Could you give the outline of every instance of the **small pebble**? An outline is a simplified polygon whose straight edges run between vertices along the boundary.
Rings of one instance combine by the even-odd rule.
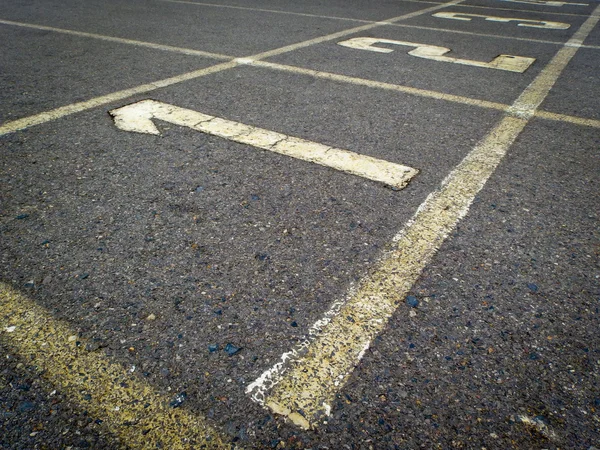
[[[229,343],[224,347],[225,352],[227,352],[229,356],[232,356],[238,353],[241,349],[242,348],[237,347],[230,343]]]
[[[25,412],[34,410],[36,407],[34,403],[25,401],[20,404],[19,403],[18,409],[17,407],[18,412]]]
[[[151,321],[157,320],[156,319],[156,318],[155,314],[152,313],[147,316],[146,320]]]
[[[169,404],[172,408],[176,408],[180,406],[184,402],[187,397],[187,393],[185,391],[175,396],[175,397]]]
[[[416,308],[419,304],[419,303],[418,299],[414,296],[407,296],[406,299],[406,303],[410,306],[414,308]]]

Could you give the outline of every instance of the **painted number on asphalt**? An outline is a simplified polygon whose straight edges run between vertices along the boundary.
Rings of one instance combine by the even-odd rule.
[[[509,55],[499,55],[489,62],[477,61],[444,56],[451,51],[451,49],[443,47],[422,44],[410,42],[366,37],[360,37],[338,42],[339,45],[351,48],[383,53],[392,53],[393,49],[380,47],[376,47],[375,44],[387,44],[412,47],[416,48],[408,52],[409,55],[432,60],[466,65],[471,66],[501,70],[522,73],[535,61],[535,58]]]
[[[499,22],[503,23],[518,22],[516,26],[550,29],[567,29],[571,26],[566,23],[516,18],[501,17],[462,13],[450,12],[440,12],[433,14],[433,17],[466,21],[470,21],[474,18],[483,18],[487,21]]]

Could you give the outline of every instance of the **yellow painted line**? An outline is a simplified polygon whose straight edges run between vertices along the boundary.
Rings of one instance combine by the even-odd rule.
[[[600,128],[600,120],[594,119],[584,118],[561,114],[539,110],[535,112],[535,116],[539,118],[549,120],[563,122],[583,126],[596,128]]]
[[[416,88],[354,77],[292,66],[262,61],[249,61],[248,64],[255,66],[286,72],[310,76],[316,78],[386,90],[428,98],[462,104],[489,109],[504,111],[508,110],[510,105],[450,94],[435,91]]]
[[[342,300],[335,302],[323,319],[314,324],[304,342],[283,356],[281,362],[266,371],[246,389],[253,399],[302,428],[314,428],[330,414],[335,395],[344,385],[376,335],[383,331],[389,319],[437,251],[458,223],[467,213],[475,197],[499,165],[507,151],[527,124],[578,48],[564,46],[512,105],[512,114],[508,114],[478,144],[448,176],[438,190],[429,195],[413,217],[395,237],[394,248],[383,256],[376,269]],[[600,5],[568,42],[575,43],[584,39],[600,19]]]
[[[20,119],[0,124],[0,136],[54,120],[76,113],[84,111],[133,96],[194,79],[235,67],[239,64],[239,59],[206,68],[193,71],[180,75],[94,98],[89,100],[68,105]],[[388,21],[372,23],[297,43],[247,57],[246,61],[262,59],[292,51],[312,45],[328,41],[349,35],[359,31],[363,31],[394,22],[407,19],[448,7],[460,4],[463,0],[452,0],[452,1],[418,11],[393,18]]]
[[[75,103],[6,123],[0,125],[0,136],[58,119],[72,114],[85,111],[100,106],[106,105],[116,101],[122,100],[135,95],[150,92],[154,90],[222,71],[237,66],[237,62],[234,61],[215,65],[207,68],[194,71],[173,77],[127,89],[91,99],[86,101]]]
[[[418,174],[417,169],[345,150],[340,149],[233,121],[208,115],[195,111],[152,100],[145,100],[110,111],[117,127],[125,131],[153,134],[161,134],[152,121],[155,119],[190,128],[200,132],[224,138],[236,142],[327,167],[382,183],[398,189],[404,188],[412,178]]]
[[[0,19],[0,24],[53,32],[87,38],[91,38],[105,41],[142,47],[188,55],[204,57],[221,60],[231,60],[233,57],[226,55],[191,49],[159,44],[104,35],[82,32],[74,30],[58,28],[48,26],[4,20]]]
[[[579,3],[558,1],[538,0],[498,0],[500,1],[514,3],[535,5],[544,6],[560,7],[568,5],[569,6],[589,6],[589,3]]]
[[[102,353],[85,351],[86,344],[68,324],[55,318],[36,303],[4,283],[0,283],[0,338],[25,364],[35,367],[43,378],[55,388],[67,394],[70,400],[89,412],[91,416],[102,420],[105,427],[120,438],[130,448],[155,448],[182,449],[204,448],[211,449],[230,449],[231,445],[227,445],[216,430],[211,427],[202,417],[183,408],[173,408],[168,405],[172,399],[156,392],[153,387],[120,365],[111,362]]]
[[[436,91],[420,89],[406,86],[353,77],[332,73],[286,65],[261,61],[248,61],[244,64],[291,73],[304,75],[316,78],[386,90],[427,98],[460,104],[505,112],[512,112],[511,105],[444,93]],[[535,116],[543,119],[574,124],[584,126],[596,128],[600,128],[600,120],[579,117],[556,113],[549,112],[541,110],[536,110]]]

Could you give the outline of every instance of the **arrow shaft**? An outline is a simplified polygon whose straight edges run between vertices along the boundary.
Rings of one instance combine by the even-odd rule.
[[[148,120],[153,118],[193,129],[203,133],[224,138],[242,144],[248,145],[317,164],[376,181],[401,189],[418,173],[417,169],[345,150],[340,149],[256,127],[212,116],[195,111],[152,100],[147,100],[111,111],[119,128],[130,131],[158,133],[149,129]],[[153,130],[157,129],[150,124]]]

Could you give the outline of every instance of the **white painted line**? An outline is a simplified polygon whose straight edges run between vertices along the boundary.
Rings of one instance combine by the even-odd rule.
[[[408,86],[400,85],[332,73],[319,71],[264,61],[252,61],[251,65],[290,73],[294,73],[309,76],[316,78],[351,84],[373,88],[387,90],[428,98],[500,111],[507,111],[510,105],[456,95],[435,91],[416,88]]]
[[[135,40],[121,38],[72,30],[39,25],[5,20],[0,19],[0,24],[15,26],[45,31],[49,31],[86,38],[91,38],[111,42],[113,42],[158,50],[178,53],[193,56],[198,56],[221,60],[231,60],[233,57],[221,54],[165,45]]]
[[[337,16],[332,16],[304,13],[291,11],[246,7],[235,5],[218,4],[210,3],[181,0],[160,0],[165,2],[172,3],[194,5],[202,7],[210,7],[240,10],[258,12],[264,12],[278,14],[288,15],[326,19],[340,20],[365,23],[375,23],[373,21]]]
[[[333,40],[339,38],[385,25],[409,19],[452,6],[461,4],[464,0],[452,0],[452,1],[392,18],[385,21],[372,23],[336,33],[295,44],[294,44],[258,54],[253,57],[253,59],[263,59],[303,48],[312,45]]]
[[[156,89],[187,81],[232,68],[238,65],[236,61],[231,61],[206,68],[189,72],[184,74],[98,97],[89,100],[68,105],[13,121],[0,124],[0,136],[54,120],[129,97],[138,94],[150,92]],[[357,32],[375,28],[381,25],[372,23],[304,41],[265,52],[246,57],[245,60],[257,60],[285,53],[316,44],[340,38]],[[465,0],[452,0],[452,1],[389,19],[395,22],[415,17],[462,3]]]
[[[400,85],[353,77],[337,74],[275,63],[260,61],[244,62],[251,65],[290,73],[294,73],[327,80],[358,85],[373,88],[393,91],[421,97],[428,98],[460,104],[505,112],[516,116],[520,116],[519,112],[514,110],[510,105],[450,94]],[[537,109],[534,116],[547,120],[570,123],[587,127],[600,128],[600,120],[579,117],[549,112]],[[572,46],[567,43],[565,46]],[[240,59],[236,60],[241,63]]]
[[[501,35],[489,33],[481,33],[450,29],[438,27],[419,26],[400,23],[397,23],[392,26],[404,28],[409,28],[439,32],[467,35],[470,36],[477,36],[489,38],[521,41],[526,42],[548,44],[556,46],[561,46],[565,45],[564,41],[559,41],[539,39],[528,38],[515,36]],[[600,49],[600,46],[594,45],[589,45],[579,45],[580,48],[595,49]]]
[[[93,98],[89,100],[68,105],[20,119],[4,123],[0,125],[0,136],[65,117],[75,113],[82,112],[97,107],[106,105],[136,95],[150,92],[154,90],[222,71],[239,65],[234,61],[215,65],[204,69],[197,70],[173,77],[142,85],[136,87],[115,92],[102,96]]]
[[[517,22],[517,26],[548,29],[558,29],[562,30],[570,28],[570,24],[559,22],[536,20],[529,19],[513,18],[494,16],[453,12],[439,12],[434,14],[431,16],[438,18],[451,19],[463,21],[470,21],[474,18],[482,18],[487,21],[506,23]]]
[[[145,100],[110,111],[118,128],[127,131],[159,135],[159,131],[151,120],[155,119],[190,128],[200,132],[216,136],[302,160],[307,161],[379,182],[401,190],[418,173],[417,169],[317,143],[271,131],[208,115],[153,100]]]
[[[499,0],[501,1],[514,3],[518,3],[536,5],[546,6],[561,7],[566,5],[573,6],[590,6],[586,3],[579,3],[567,2],[557,1],[535,0]]]
[[[304,341],[293,350],[284,354],[281,360],[247,387],[246,391],[253,399],[274,412],[283,415],[301,428],[314,428],[331,413],[332,400],[347,381],[374,337],[385,329],[387,323],[415,282],[461,219],[467,214],[474,199],[486,183],[577,51],[576,47],[564,46],[511,106],[523,114],[516,116],[508,113],[478,144],[448,176],[438,190],[429,195],[412,218],[394,238],[394,248],[384,255],[376,268],[341,300],[334,303],[324,318],[313,325]],[[600,20],[600,5],[574,35],[572,41],[583,41]]]
[[[522,73],[536,60],[534,58],[510,55],[499,55],[489,62],[476,61],[451,57],[442,55],[451,52],[450,48],[429,45],[410,42],[376,38],[364,37],[358,37],[337,43],[339,45],[356,49],[372,51],[373,52],[388,53],[393,52],[393,49],[378,47],[374,45],[379,43],[412,47],[417,47],[407,53],[410,55],[442,62],[446,62],[491,69],[495,69],[513,72]]]

